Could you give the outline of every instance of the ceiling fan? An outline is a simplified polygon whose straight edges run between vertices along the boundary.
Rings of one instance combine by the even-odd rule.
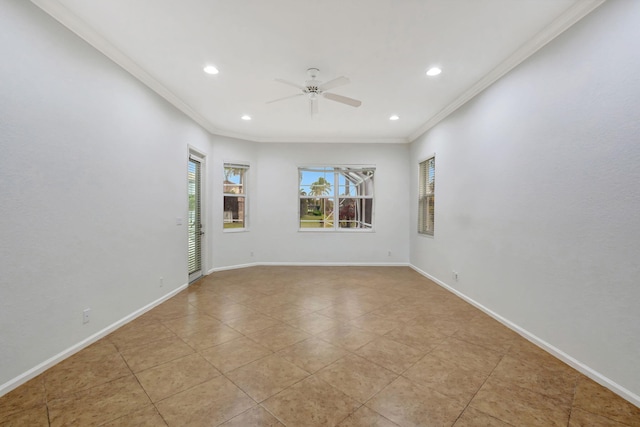
[[[305,86],[301,85],[281,79],[275,79],[276,81],[298,88],[302,92],[296,94],[266,102],[271,103],[280,101],[291,98],[308,95],[310,112],[312,116],[318,112],[318,98],[321,96],[327,99],[355,107],[359,107],[362,103],[361,101],[344,96],[332,93],[326,91],[333,88],[347,84],[351,81],[346,77],[342,76],[323,83],[317,80],[319,69],[315,68],[308,68],[307,73],[309,79],[305,81]]]

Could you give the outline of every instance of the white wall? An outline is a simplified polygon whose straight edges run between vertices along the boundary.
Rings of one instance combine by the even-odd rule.
[[[613,0],[605,4],[411,145],[412,193],[417,194],[417,161],[436,152],[436,203],[435,236],[431,238],[411,234],[411,264],[453,288],[583,365],[583,369],[639,404],[640,383],[640,131],[640,1]],[[417,203],[412,199],[412,224],[416,223]],[[459,271],[459,282],[452,281],[452,270]]]
[[[250,255],[253,240],[258,232],[253,224],[253,220],[259,213],[251,196],[256,193],[258,166],[258,143],[223,137],[213,136],[212,156],[213,162],[209,163],[209,173],[208,182],[210,186],[205,197],[210,197],[210,212],[208,216],[209,220],[207,227],[207,246],[210,251],[205,272],[209,271],[253,264],[257,262],[257,258]],[[223,192],[224,170],[222,165],[226,162],[247,164],[250,166],[247,186],[249,199],[247,224],[249,224],[247,231],[235,232],[223,232]]]
[[[205,241],[204,271],[258,263],[408,263],[408,210],[388,206],[408,206],[408,145],[330,145],[260,144],[211,135],[84,42],[27,1],[6,0],[0,18],[0,82],[0,301],[0,395],[85,344],[147,305],[186,285],[187,155],[190,147],[204,155]],[[356,163],[377,165],[375,233],[341,234],[298,233],[297,165],[318,163],[335,164]],[[222,198],[223,162],[249,162],[249,232],[223,233]],[[91,307],[91,322],[82,325],[82,310]],[[176,218],[183,218],[183,226],[176,225]]]
[[[0,394],[13,386],[28,371],[181,286],[187,283],[186,226],[176,226],[176,217],[186,218],[187,143],[210,151],[210,135],[109,60],[26,1],[3,1],[0,17],[0,205]],[[90,324],[82,325],[82,309],[92,308]]]
[[[408,190],[409,184],[407,170],[409,153],[407,144],[260,144],[256,186],[252,203],[259,214],[254,217],[251,226],[256,232],[247,251],[255,250],[255,257],[261,262],[267,263],[388,264],[407,264],[409,259],[408,247],[409,235],[407,230],[409,198]],[[343,164],[376,165],[374,188],[374,232],[299,232],[298,201],[299,188],[298,167],[313,165],[338,165]]]

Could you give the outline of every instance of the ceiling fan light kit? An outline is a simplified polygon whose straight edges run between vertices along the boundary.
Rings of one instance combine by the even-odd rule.
[[[303,86],[286,80],[277,78],[276,81],[299,89],[301,93],[287,96],[266,102],[272,103],[300,96],[307,95],[309,100],[309,107],[311,116],[318,113],[318,97],[321,96],[330,100],[354,107],[359,107],[362,103],[361,101],[341,95],[336,94],[326,91],[349,83],[351,81],[347,77],[341,76],[323,83],[317,79],[319,72],[319,68],[310,68],[306,71],[309,78]]]

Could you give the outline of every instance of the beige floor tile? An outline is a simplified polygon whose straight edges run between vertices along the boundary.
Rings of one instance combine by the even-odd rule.
[[[452,425],[464,408],[466,404],[454,398],[448,397],[433,390],[421,387],[404,378],[400,377],[370,400],[366,405],[383,416],[401,426],[439,426]]]
[[[301,330],[285,324],[280,324],[262,330],[258,332],[248,335],[248,337],[273,351],[277,351],[311,337],[311,335]]]
[[[331,318],[318,313],[310,313],[287,321],[287,323],[297,328],[314,335],[342,325],[342,321]]]
[[[350,415],[337,426],[339,427],[396,427],[397,425],[374,411],[364,406],[362,406],[355,412]]]
[[[432,313],[419,316],[406,323],[407,325],[418,326],[422,329],[417,329],[427,333],[430,335],[434,335],[441,336],[439,335],[450,336],[454,334],[463,326],[465,322],[457,319],[453,320],[441,317]]]
[[[221,427],[285,427],[278,420],[261,406],[256,406],[222,424]]]
[[[149,405],[141,409],[135,411],[103,425],[103,427],[133,427],[131,426],[140,427],[166,427],[167,425],[153,405]]]
[[[131,371],[114,345],[107,341],[101,341],[79,352],[51,368],[43,375],[48,399],[61,397],[102,384],[109,382],[115,379],[131,375]]]
[[[312,313],[312,311],[306,308],[298,306],[294,304],[287,304],[279,306],[263,309],[259,312],[275,319],[283,321],[288,322],[304,315]]]
[[[143,323],[139,323],[134,321],[122,327],[108,336],[109,340],[116,345],[119,350],[123,350],[128,348],[147,344],[157,340],[173,337],[175,334],[158,321],[152,322],[147,321]]]
[[[157,402],[163,399],[220,375],[220,372],[216,369],[205,359],[201,355],[196,353],[172,361],[146,370],[135,374],[136,376],[147,393],[153,402]]]
[[[640,425],[640,408],[637,407],[623,399],[611,391],[601,386],[587,377],[580,375],[577,386],[573,406],[577,408],[623,423],[630,425]]]
[[[277,354],[273,354],[236,369],[227,373],[226,376],[257,402],[261,402],[271,396],[279,392],[293,384],[307,377],[309,374],[295,365],[287,361]]]
[[[413,365],[424,356],[425,352],[385,338],[379,337],[354,352],[364,358],[396,373],[400,374]]]
[[[250,289],[238,287],[228,287],[226,288],[213,290],[217,294],[226,297],[238,303],[242,303],[261,296],[266,296],[263,294]],[[238,279],[239,282],[242,279]]]
[[[492,350],[503,354],[507,352],[512,344],[519,336],[513,331],[493,319],[482,321],[472,321],[466,324],[455,333],[453,337],[478,345],[483,346]]]
[[[493,378],[489,378],[471,401],[470,406],[505,422],[516,425],[539,426],[566,426],[569,420],[570,407],[555,399]]]
[[[223,324],[224,325],[215,326],[207,330],[191,335],[183,337],[182,338],[187,344],[196,350],[200,351],[238,338],[242,337],[242,334],[231,328]]]
[[[47,412],[53,425],[147,425],[151,426],[216,425],[228,421],[228,425],[350,425],[417,425],[496,426],[513,425],[640,426],[640,409],[612,393],[439,286],[405,267],[310,267],[264,266],[212,273],[180,293],[0,399],[0,425],[37,425]],[[379,373],[387,369],[403,373],[379,391]],[[255,402],[273,402],[284,418],[279,418]],[[148,388],[163,416],[157,412],[140,383]],[[324,399],[333,393],[342,398],[342,403]],[[455,416],[455,408],[468,402],[469,406]],[[132,371],[142,378],[138,383]],[[239,388],[244,387],[256,400]]]
[[[366,314],[374,310],[375,307],[368,305],[363,305],[356,303],[351,304],[339,302],[331,305],[321,310],[317,311],[318,313],[342,322],[348,322]]]
[[[395,320],[369,313],[354,319],[349,322],[350,325],[355,326],[366,331],[379,335],[383,335],[403,325],[403,323]]]
[[[192,348],[179,338],[175,336],[160,340],[141,346],[131,347],[123,350],[121,353],[130,369],[135,373],[190,354],[194,352]]]
[[[156,404],[158,411],[170,427],[188,426],[193,427],[206,427],[218,425],[244,412],[255,405],[254,401],[224,376],[220,376],[170,397]]]
[[[223,322],[225,322],[245,316],[256,314],[256,311],[242,304],[237,303],[233,302],[220,306],[211,307],[207,308],[204,312],[209,315]]]
[[[18,412],[43,405],[46,401],[44,382],[43,375],[40,375],[1,397],[0,398],[0,421]]]
[[[197,314],[198,310],[195,306],[189,304],[187,295],[181,296],[179,295],[161,304],[150,311],[151,315],[161,320],[167,320],[182,317],[193,314]]]
[[[443,360],[428,354],[405,372],[403,376],[415,383],[436,390],[445,395],[467,402],[472,398],[486,380],[489,374],[483,374],[476,371],[461,368],[450,360]]]
[[[245,316],[226,321],[227,325],[239,332],[246,335],[254,333],[276,325],[282,324],[282,322],[267,316],[257,313],[252,313]]]
[[[179,336],[189,336],[206,330],[209,328],[220,325],[220,321],[212,317],[198,312],[190,315],[161,321],[162,324]]]
[[[534,391],[559,400],[569,407],[572,404],[574,392],[579,375],[577,371],[569,370],[560,370],[530,362],[526,359],[517,359],[506,354],[492,373],[491,377]]]
[[[319,338],[328,342],[349,351],[354,351],[374,340],[378,336],[376,335],[350,325],[343,325],[338,327],[331,329],[316,335]]]
[[[468,406],[452,427],[509,427],[512,425],[486,414],[471,407]]]
[[[121,378],[66,397],[52,400],[48,402],[50,423],[51,427],[72,425],[85,426],[96,425],[112,421],[143,407],[148,405],[150,401],[146,394],[133,375]]]
[[[279,293],[274,295],[263,296],[249,300],[243,302],[243,304],[256,311],[261,312],[264,310],[273,309],[289,304],[291,304],[294,299],[291,295],[286,293],[285,294]]]
[[[575,370],[563,362],[544,350],[523,338],[520,337],[514,340],[507,354],[515,358],[526,360],[529,362],[562,372],[575,372]]]
[[[49,421],[47,407],[44,403],[40,405],[17,412],[15,412],[5,417],[0,417],[0,427],[49,427]]]
[[[310,377],[296,384],[284,391],[266,400],[263,405],[269,412],[273,414],[287,426],[323,427],[336,425],[359,407],[359,403],[323,381],[315,377]]]
[[[246,337],[242,337],[201,351],[202,356],[215,366],[221,372],[225,373],[245,365],[272,353],[272,351],[250,339]]]
[[[409,307],[401,302],[397,302],[376,309],[370,313],[387,318],[405,323],[417,318],[420,313],[414,310],[408,309]]]
[[[570,419],[568,427],[623,427],[636,425],[640,425],[640,419],[636,420],[634,424],[623,424],[609,418],[591,413],[574,407],[571,412]]]
[[[451,361],[463,369],[476,371],[482,374],[489,374],[495,368],[502,358],[502,355],[487,348],[453,338],[447,338],[433,349],[429,354],[444,360]]]
[[[189,303],[197,308],[201,312],[206,312],[210,309],[235,303],[234,301],[211,292],[201,287],[192,291],[191,288],[195,285],[191,284],[189,288],[189,292],[187,298]]]
[[[327,342],[317,338],[310,338],[283,349],[278,352],[280,356],[308,372],[313,373],[336,361],[345,355],[348,352]]]
[[[426,352],[431,350],[438,344],[448,337],[448,335],[437,327],[412,320],[408,323],[401,326],[385,334],[385,337],[412,347]]]
[[[315,311],[321,310],[326,308],[332,305],[332,301],[328,299],[310,295],[311,294],[306,292],[299,295],[298,298],[292,300],[291,302],[296,305]]]
[[[397,378],[398,375],[389,370],[368,361],[354,354],[350,354],[317,372],[316,376],[359,402],[364,403],[373,396]]]

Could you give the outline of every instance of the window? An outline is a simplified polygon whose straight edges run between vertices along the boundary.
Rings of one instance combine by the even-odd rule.
[[[223,223],[224,229],[244,229],[247,227],[246,218],[247,198],[246,183],[249,166],[241,164],[224,163],[224,170],[223,195],[224,196],[223,209]]]
[[[311,167],[299,168],[299,207],[300,229],[344,231],[353,230],[371,230],[373,226],[373,213],[374,167],[362,167],[341,166],[337,167]]]
[[[435,176],[435,156],[424,161],[419,164],[419,202],[418,225],[418,230],[419,234],[434,235],[434,228]]]

